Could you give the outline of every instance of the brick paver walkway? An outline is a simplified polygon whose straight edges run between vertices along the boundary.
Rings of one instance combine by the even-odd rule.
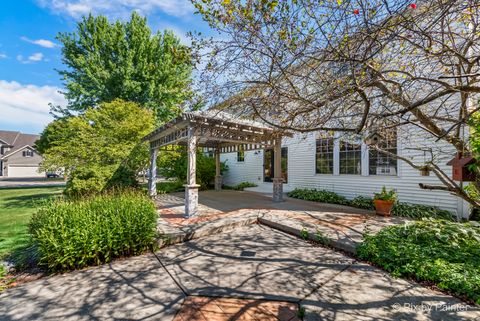
[[[175,317],[173,321],[229,321],[233,320],[252,321],[297,321],[301,320],[297,316],[298,308],[297,304],[288,302],[227,298],[214,298],[194,296],[189,296],[184,301],[180,310]]]
[[[403,223],[407,219],[396,217],[383,217],[375,215],[372,211],[368,211],[345,206],[311,202],[289,198],[285,202],[275,203],[264,195],[252,192],[224,191],[219,192],[211,191],[200,192],[198,216],[186,219],[184,215],[184,202],[183,193],[160,195],[155,200],[159,217],[158,229],[161,234],[170,236],[170,244],[216,233],[228,229],[230,230],[238,226],[258,222],[289,233],[299,234],[301,230],[307,229],[313,239],[320,234],[329,239],[333,247],[353,253],[357,244],[362,240],[363,233],[367,227],[371,232],[375,232],[386,226]]]

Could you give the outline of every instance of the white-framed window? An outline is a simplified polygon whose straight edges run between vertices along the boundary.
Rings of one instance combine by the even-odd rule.
[[[330,136],[319,136],[316,140],[316,174],[333,174],[334,166],[334,138]]]
[[[34,155],[33,151],[28,149],[26,151],[25,149],[22,153],[23,157],[33,157]]]
[[[360,139],[356,139],[352,140],[344,139],[340,140],[339,153],[339,174],[361,175],[362,165],[362,144]]]
[[[374,149],[370,149],[368,157],[369,157],[369,175],[393,176],[397,176],[398,172],[398,163],[397,159],[392,155],[387,154],[381,152]],[[382,150],[384,150],[392,154],[397,155],[398,151],[397,140],[397,132],[395,128],[387,131],[383,131],[381,134],[381,138],[376,145]]]

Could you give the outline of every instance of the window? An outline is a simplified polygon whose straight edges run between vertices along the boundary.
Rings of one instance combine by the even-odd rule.
[[[239,150],[237,153],[237,162],[244,162],[245,158],[245,151],[243,150]]]
[[[214,150],[210,148],[211,149],[204,149],[204,152],[207,157],[212,158],[214,157]]]
[[[371,149],[369,152],[369,175],[397,176],[397,159],[393,156]],[[377,144],[377,146],[381,149],[389,152],[397,156],[397,135],[396,130],[389,130],[388,132],[379,134],[382,135]]]
[[[33,157],[34,155],[33,156],[33,151],[31,150],[24,150],[23,153],[23,157]]]
[[[340,162],[340,174],[346,174],[361,175],[361,143],[353,143],[345,141],[341,141],[340,144],[339,158]]]
[[[334,138],[323,138],[321,137],[316,140],[316,174],[333,174],[334,160]]]

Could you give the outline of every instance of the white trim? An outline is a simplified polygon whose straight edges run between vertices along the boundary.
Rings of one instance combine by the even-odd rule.
[[[368,146],[363,142],[362,141],[361,148],[361,176],[370,176],[369,173],[369,153]]]
[[[333,158],[334,162],[333,171],[333,175],[335,176],[339,176],[340,174],[340,156],[339,158],[340,152],[340,134],[339,132],[335,132],[334,135],[334,141]]]
[[[25,148],[29,148],[33,150],[34,152],[38,154],[38,152],[33,147],[29,145],[26,145],[16,150],[9,154],[7,154],[0,158],[1,159],[5,159],[14,154],[25,149]]]

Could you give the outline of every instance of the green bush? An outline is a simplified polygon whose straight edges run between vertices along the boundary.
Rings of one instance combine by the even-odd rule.
[[[188,161],[186,152],[180,150],[175,152],[171,152],[160,157],[158,163],[158,173],[168,179],[172,178],[180,181],[185,185],[187,173],[187,165]],[[205,190],[214,185],[216,167],[214,158],[207,155],[203,151],[198,151],[196,156],[197,160],[196,165],[196,182],[200,185],[200,189]],[[221,174],[228,170],[228,167],[223,163],[221,163]]]
[[[396,276],[402,276],[413,277],[420,281],[434,282],[440,289],[452,292],[480,304],[480,228],[468,223],[460,223],[443,220],[424,220],[399,226],[386,227],[375,235],[365,235],[364,240],[357,249],[358,256],[379,266]]]
[[[184,183],[180,181],[171,181],[167,182],[161,182],[157,183],[157,193],[162,194],[176,192],[181,192],[185,190]]]
[[[96,265],[108,262],[117,257],[139,254],[150,248],[155,243],[157,214],[154,205],[147,197],[134,192],[128,192],[96,196],[82,200],[55,200],[45,204],[32,218],[29,227],[32,238],[38,249],[39,255],[39,264],[44,266],[53,271],[60,271],[84,267],[90,265]]]
[[[350,202],[344,197],[332,192],[324,190],[308,189],[296,189],[286,194],[290,197],[311,201],[336,204],[346,205]]]
[[[242,182],[234,186],[224,185],[223,184],[222,188],[228,190],[233,190],[242,191],[246,188],[252,187],[256,187],[259,186],[255,184],[250,182]]]
[[[392,210],[392,214],[397,216],[406,217],[414,219],[429,218],[433,218],[451,220],[455,220],[454,215],[450,212],[446,210],[443,210],[433,206],[422,205],[418,204],[402,203],[397,202],[394,206]]]
[[[358,196],[351,200],[349,200],[333,192],[321,190],[309,189],[296,189],[293,191],[286,194],[291,197],[311,201],[321,202],[344,205],[370,210],[374,210],[373,198],[362,196]],[[417,204],[404,203],[396,202],[392,210],[392,214],[396,216],[412,218],[412,219],[431,218],[444,219],[454,221],[455,219],[454,215],[449,211],[440,209],[436,207]]]
[[[375,209],[373,201],[373,199],[368,197],[362,196],[358,196],[351,200],[350,199],[349,205],[355,207],[369,210],[373,210]]]
[[[149,150],[147,142],[141,142],[143,137],[154,129],[154,116],[151,111],[138,104],[117,99],[110,102],[101,103],[97,106],[88,108],[82,113],[56,120],[47,126],[42,134],[37,146],[42,152],[43,159],[42,167],[47,170],[54,170],[63,169],[67,174],[68,180],[65,193],[74,197],[96,194],[110,189],[128,186],[133,187],[137,186],[136,173],[148,164],[149,156]]]

